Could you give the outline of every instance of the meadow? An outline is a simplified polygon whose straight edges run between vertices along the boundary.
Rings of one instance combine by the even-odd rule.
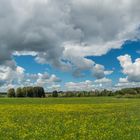
[[[36,98],[0,98],[0,140],[140,140],[140,99],[134,99],[106,97],[84,97],[80,98],[46,98],[42,99]]]

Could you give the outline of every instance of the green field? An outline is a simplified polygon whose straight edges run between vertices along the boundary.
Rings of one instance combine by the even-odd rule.
[[[31,99],[27,98],[21,99],[16,99],[0,98],[0,140],[140,140],[140,99],[121,99],[105,97],[99,97],[95,98],[58,98],[36,99]]]

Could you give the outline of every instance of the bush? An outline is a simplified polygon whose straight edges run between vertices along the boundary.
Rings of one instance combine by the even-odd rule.
[[[25,93],[23,92],[22,88],[18,87],[20,88],[17,88],[16,93],[16,97],[25,97]]]
[[[16,92],[16,96],[19,97],[45,97],[45,92],[43,87],[22,87],[24,88],[18,87],[20,88],[17,88]]]
[[[58,97],[58,93],[55,89],[55,91],[53,91],[52,96],[54,97]]]
[[[33,87],[25,87],[26,89],[26,96],[29,97],[34,97],[34,92]]]
[[[33,90],[33,96],[36,97],[45,97],[45,92],[43,87],[34,87]]]
[[[74,92],[69,91],[65,92],[66,93],[62,96],[67,97],[76,97],[76,93]]]
[[[9,89],[7,92],[7,96],[10,97],[15,97],[15,89],[13,88]]]

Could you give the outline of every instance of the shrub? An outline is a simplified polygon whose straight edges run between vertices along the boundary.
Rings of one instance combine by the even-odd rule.
[[[36,97],[45,97],[45,92],[43,87],[34,87],[33,90],[33,96]]]
[[[17,88],[16,93],[16,97],[25,97],[25,93],[23,92],[22,88],[18,87],[20,88]]]
[[[15,97],[15,89],[14,88],[10,88],[7,93],[7,96],[10,97]]]
[[[17,88],[16,92],[16,96],[19,97],[45,97],[45,92],[43,87],[22,87],[24,88],[18,87],[20,88]]]
[[[29,97],[34,97],[34,92],[33,87],[26,87],[26,96]]]
[[[54,97],[58,97],[58,93],[55,89],[55,91],[53,91],[52,96]]]

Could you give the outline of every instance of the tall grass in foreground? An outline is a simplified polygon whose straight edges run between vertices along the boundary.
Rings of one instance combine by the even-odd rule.
[[[0,140],[140,140],[140,99],[118,99],[106,97],[101,97],[99,98],[63,98],[51,99],[53,98],[45,99],[0,99]]]

